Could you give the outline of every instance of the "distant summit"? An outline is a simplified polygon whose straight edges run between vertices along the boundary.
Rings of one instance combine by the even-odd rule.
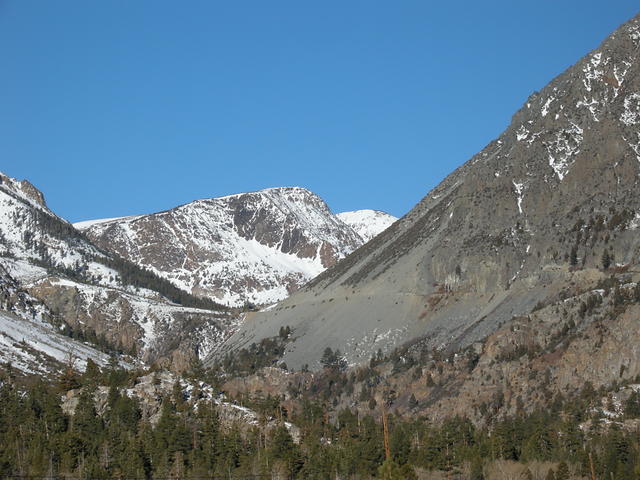
[[[239,306],[250,303],[255,305],[273,303],[282,299],[363,244],[386,227],[392,218],[381,212],[365,211],[335,216],[320,197],[304,188],[294,187],[282,187],[197,201],[155,214],[82,222],[75,225],[100,247],[147,268],[182,289],[198,296],[210,298],[230,306]]]
[[[384,212],[375,210],[366,209],[340,213],[336,216],[345,223],[354,229],[363,240],[366,243],[382,232],[397,220],[397,218]]]

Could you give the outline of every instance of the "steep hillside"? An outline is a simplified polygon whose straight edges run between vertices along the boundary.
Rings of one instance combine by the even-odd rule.
[[[213,302],[195,298],[166,281],[143,269],[99,249],[68,223],[57,216],[47,208],[42,194],[26,181],[19,182],[0,173],[0,264],[6,277],[23,296],[27,295],[39,304],[34,313],[21,315],[23,320],[35,322],[33,328],[40,329],[43,320],[73,331],[77,337],[89,339],[105,348],[135,354],[147,361],[161,360],[178,367],[187,365],[194,356],[203,355],[226,335],[236,322],[228,314],[217,308]],[[16,340],[8,323],[4,321],[0,327],[3,334]],[[3,310],[13,311],[16,303],[8,300]]]
[[[326,347],[340,350],[348,362],[365,362],[379,349],[386,351],[417,338],[436,348],[458,349],[491,335],[501,323],[530,312],[539,302],[549,300],[571,284],[573,269],[604,269],[617,264],[635,267],[639,259],[640,194],[637,186],[640,170],[640,16],[623,25],[594,50],[540,91],[532,94],[499,137],[443,181],[412,210],[384,232],[273,309],[249,315],[241,329],[225,344],[228,352],[276,335],[282,326],[289,326],[294,332],[282,358],[289,367],[317,367]]]
[[[247,303],[266,304],[281,300],[355,249],[384,228],[384,221],[379,220],[368,226],[364,238],[333,214],[321,198],[302,188],[291,187],[270,189],[218,198],[199,200],[161,213],[100,221],[81,222],[75,225],[98,245],[139,265],[147,267],[179,287],[198,296],[212,298],[227,305],[240,306]]]
[[[109,361],[109,355],[89,345],[63,334],[66,330],[64,324],[43,304],[22,290],[17,282],[0,266],[0,362],[4,365],[10,364],[13,370],[25,374],[54,375],[69,367],[84,370],[88,358],[99,365],[106,365]],[[121,361],[122,365],[127,366],[127,361]]]

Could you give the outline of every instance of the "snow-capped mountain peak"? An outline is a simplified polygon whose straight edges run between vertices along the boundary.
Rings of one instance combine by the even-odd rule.
[[[353,211],[343,212],[335,215],[341,220],[355,230],[365,243],[367,242],[382,232],[397,220],[397,218],[384,212],[376,210],[365,209]]]
[[[322,198],[306,189],[299,187],[276,187],[258,191],[198,200],[166,211],[148,215],[78,223],[76,227],[83,230],[95,243],[139,265],[143,265],[186,291],[234,306],[250,303],[265,304],[280,300],[357,248],[383,227],[382,213],[354,215],[362,225],[355,229],[341,218],[333,214]]]

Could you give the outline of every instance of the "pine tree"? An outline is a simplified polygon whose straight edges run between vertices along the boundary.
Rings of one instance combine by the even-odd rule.
[[[337,354],[333,352],[333,351],[330,347],[326,347],[320,360],[322,365],[326,368],[330,368],[337,362],[338,358]]]
[[[102,439],[103,425],[102,420],[96,413],[92,390],[84,389],[79,396],[79,400],[73,418],[72,425],[72,429],[80,443],[83,453],[92,455],[96,453],[100,444]]]
[[[484,480],[483,466],[482,459],[478,454],[472,460],[470,466],[470,480]]]
[[[601,259],[602,266],[605,270],[609,268],[611,265],[611,258],[609,253],[607,249],[606,248],[603,252]]]
[[[87,360],[85,371],[82,376],[81,381],[83,385],[92,387],[96,385],[101,375],[100,367],[89,357]]]
[[[75,370],[72,365],[67,365],[65,369],[61,375],[59,379],[58,387],[61,392],[65,392],[79,388],[81,385],[80,379],[77,372]]]
[[[640,418],[640,396],[637,391],[633,391],[625,403],[624,408],[624,413],[627,418]]]
[[[569,480],[570,478],[570,474],[568,466],[566,462],[562,461],[558,466],[558,468],[555,475],[555,480]]]
[[[574,245],[570,253],[570,265],[572,266],[576,266],[578,262],[578,257],[577,246]]]
[[[194,464],[206,474],[211,475],[215,472],[217,462],[220,455],[221,444],[221,438],[220,423],[216,409],[212,403],[199,404],[197,415],[197,422],[200,427],[196,434],[196,443],[194,446]]]
[[[398,465],[390,459],[384,461],[382,465],[379,467],[378,472],[377,478],[381,480],[405,480],[405,477],[402,471]]]

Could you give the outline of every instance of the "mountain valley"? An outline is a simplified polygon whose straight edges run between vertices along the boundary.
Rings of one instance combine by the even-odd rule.
[[[281,187],[198,200],[157,213],[70,223],[53,213],[34,184],[0,175],[0,478],[130,478],[134,479],[267,478],[287,480],[443,479],[630,480],[640,476],[640,18],[639,14],[622,25],[596,48],[527,99],[504,132],[442,181],[401,219],[373,209],[334,213],[321,197],[302,187]]]

